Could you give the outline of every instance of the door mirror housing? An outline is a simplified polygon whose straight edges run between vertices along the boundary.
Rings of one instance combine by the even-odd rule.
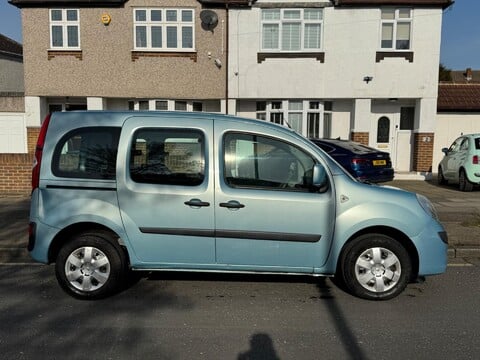
[[[313,186],[319,188],[321,192],[323,188],[325,190],[328,184],[328,180],[325,168],[320,164],[316,164],[313,169],[313,173],[312,182]]]
[[[441,152],[442,151],[446,156],[448,153],[448,148],[442,148]]]

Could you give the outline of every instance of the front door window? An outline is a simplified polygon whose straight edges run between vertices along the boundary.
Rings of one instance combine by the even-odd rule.
[[[378,120],[377,133],[377,143],[388,143],[389,141],[390,127],[390,119],[387,117],[382,117]]]

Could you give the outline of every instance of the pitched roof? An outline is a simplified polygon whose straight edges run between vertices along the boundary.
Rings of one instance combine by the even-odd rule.
[[[8,0],[9,3],[19,8],[28,7],[35,7],[42,8],[40,7],[59,6],[67,6],[90,7],[109,7],[122,6],[127,0],[80,0],[76,1],[60,0]]]
[[[478,70],[473,70],[469,68],[464,71],[451,71],[452,83],[461,84],[465,84],[480,83],[480,71]]]
[[[453,4],[454,0],[335,0],[335,5],[342,6],[378,6],[387,5],[410,6],[420,6],[439,7],[446,8]]]
[[[18,57],[23,55],[23,49],[22,45],[12,39],[9,38],[1,34],[0,35],[0,53],[4,54],[5,55],[9,55]]]
[[[480,83],[474,84],[464,84],[442,83],[439,86],[438,90],[437,111],[440,112],[480,112]]]
[[[257,0],[196,0],[199,2],[203,5],[211,5],[216,6],[220,5],[245,6],[250,6]]]

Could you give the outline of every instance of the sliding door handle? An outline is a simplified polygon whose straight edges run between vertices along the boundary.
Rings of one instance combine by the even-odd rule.
[[[185,204],[185,205],[193,207],[207,207],[211,205],[209,204],[211,203],[202,201],[199,199],[192,199],[183,203]]]
[[[230,209],[238,209],[243,208],[246,206],[235,200],[231,200],[231,201],[224,203],[220,203],[219,206],[222,207]]]

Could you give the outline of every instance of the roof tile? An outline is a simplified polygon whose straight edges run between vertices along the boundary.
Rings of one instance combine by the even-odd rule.
[[[440,112],[456,111],[465,112],[476,112],[480,111],[480,84],[440,84],[438,90],[437,110]]]

